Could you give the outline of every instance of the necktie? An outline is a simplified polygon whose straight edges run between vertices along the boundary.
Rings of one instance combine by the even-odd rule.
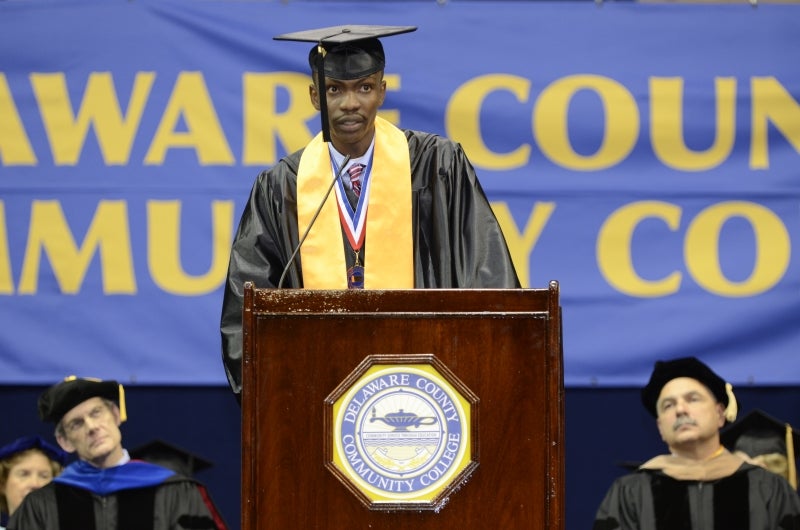
[[[360,196],[361,188],[362,184],[361,177],[365,164],[355,163],[347,170],[350,177],[352,188],[354,192],[357,196]]]

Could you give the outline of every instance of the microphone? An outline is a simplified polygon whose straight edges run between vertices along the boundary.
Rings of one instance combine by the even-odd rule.
[[[283,282],[288,271],[301,247],[310,231],[333,188],[334,184],[341,178],[342,173],[352,157],[348,154],[345,157],[339,169],[332,180],[323,198],[315,212],[309,224],[290,257],[280,277],[277,287],[278,289],[282,288]]]

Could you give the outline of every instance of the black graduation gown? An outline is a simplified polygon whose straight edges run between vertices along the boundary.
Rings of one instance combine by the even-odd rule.
[[[598,510],[593,529],[599,530],[800,530],[800,496],[782,476],[744,462],[733,475],[711,481],[679,480],[670,477],[658,470],[642,469],[618,479],[612,485]]]
[[[414,255],[414,284],[416,288],[516,288],[520,286],[503,234],[472,166],[460,146],[449,139],[429,133],[405,130],[409,146],[412,181],[412,223]],[[263,171],[258,175],[245,208],[232,246],[221,318],[223,361],[232,390],[238,395],[241,389],[241,318],[244,281],[251,281],[259,288],[277,287],[280,278],[298,242],[296,191],[298,165],[303,150],[281,159],[272,169]],[[298,253],[281,287],[299,288],[303,286],[300,258]],[[365,267],[369,266],[369,241],[365,241],[363,252]],[[349,267],[353,260],[352,251],[343,247]]]
[[[226,530],[227,526],[205,487],[191,478],[176,474],[158,484],[139,487],[126,487],[112,493],[103,495],[93,492],[90,486],[85,488],[53,482],[28,494],[9,520],[8,530],[169,530],[190,528],[216,530]]]

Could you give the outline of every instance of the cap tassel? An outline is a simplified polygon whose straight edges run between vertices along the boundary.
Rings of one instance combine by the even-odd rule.
[[[119,399],[120,421],[124,423],[127,419],[127,413],[126,408],[124,388],[122,384],[118,384],[119,392]]]
[[[733,393],[733,388],[730,383],[726,383],[725,388],[729,403],[724,412],[726,420],[731,423],[735,421],[738,414],[738,405],[735,397]]]
[[[330,142],[330,135],[327,105],[327,92],[325,80],[324,61],[326,51],[320,42],[318,46],[318,52],[315,60],[315,64],[317,73],[317,78],[318,96],[320,109],[322,137],[324,142]]]
[[[786,426],[786,445],[788,465],[788,481],[796,491],[798,487],[796,464],[795,459],[793,434],[791,425],[787,423]]]

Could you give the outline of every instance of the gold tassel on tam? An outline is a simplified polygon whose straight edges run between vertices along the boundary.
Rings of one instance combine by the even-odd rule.
[[[124,423],[127,419],[127,416],[125,398],[124,388],[122,384],[119,384],[119,399],[120,421]]]
[[[726,383],[725,388],[729,401],[728,405],[724,411],[725,417],[729,423],[733,423],[735,421],[738,414],[738,405],[735,397],[733,393],[733,388],[730,383]]]
[[[792,427],[787,422],[786,427],[786,446],[788,465],[788,480],[795,490],[798,488],[797,475],[794,446]]]

